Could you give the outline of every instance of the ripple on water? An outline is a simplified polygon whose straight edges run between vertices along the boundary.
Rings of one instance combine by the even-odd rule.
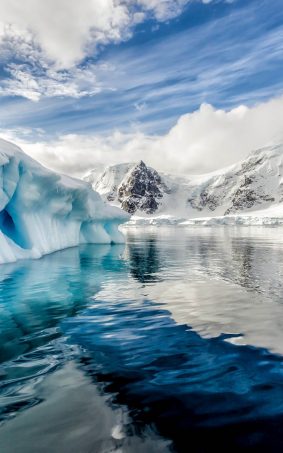
[[[168,445],[155,438],[153,450],[143,443],[155,437],[149,427],[166,438],[173,440],[175,448],[180,451],[200,451],[244,449],[280,451],[282,445],[281,427],[283,420],[282,354],[283,292],[283,236],[281,230],[228,228],[176,230],[172,229],[155,231],[129,230],[127,246],[87,246],[57,253],[35,262],[25,262],[3,267],[0,282],[0,346],[1,369],[0,414],[5,422],[0,432],[0,441],[13,435],[19,443],[19,452],[32,451],[32,441],[40,438],[41,444],[56,445],[52,451],[72,451],[85,436],[83,452],[100,439],[98,431],[91,430],[92,421],[79,418],[82,412],[102,411],[98,401],[103,396],[112,418],[102,444],[96,444],[97,451],[112,448],[126,451],[167,451]],[[59,423],[52,440],[44,425],[51,403],[53,419],[58,419],[70,397],[60,384],[63,370],[72,362],[72,371],[95,396],[96,405],[87,402],[89,398],[76,399],[77,410],[64,426]],[[52,382],[52,391],[41,391],[50,378]],[[127,414],[126,419],[115,416],[117,410]],[[67,438],[65,446],[57,442],[61,437]],[[142,440],[143,447],[132,441]],[[55,401],[60,397],[61,408]],[[73,440],[68,426],[72,426]]]

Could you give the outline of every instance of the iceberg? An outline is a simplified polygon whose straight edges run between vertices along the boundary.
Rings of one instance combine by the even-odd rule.
[[[129,220],[129,215],[119,208],[107,205],[102,199],[99,194],[92,189],[89,183],[52,172],[25,154],[19,147],[4,140],[0,139],[0,264],[14,262],[21,259],[36,258],[62,249],[87,243],[120,243],[124,241],[123,235],[119,230],[119,225]]]

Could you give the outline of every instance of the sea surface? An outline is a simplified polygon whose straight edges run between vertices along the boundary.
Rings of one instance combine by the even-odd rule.
[[[0,267],[0,453],[94,453],[123,452],[133,453],[234,451],[283,452],[283,228],[245,227],[218,227],[129,228],[125,230],[127,245],[89,245],[58,252],[38,260],[24,261]]]

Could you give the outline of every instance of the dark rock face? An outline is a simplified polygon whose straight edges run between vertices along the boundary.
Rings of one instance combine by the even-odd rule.
[[[212,179],[207,181],[203,188],[193,187],[190,195],[187,201],[188,205],[197,211],[201,211],[208,208],[212,212],[216,210],[218,207],[223,205],[225,201],[225,198],[230,189],[235,183],[234,179],[229,175],[224,175],[216,180]]]
[[[232,204],[230,208],[226,210],[225,215],[254,207],[255,205],[259,205],[265,202],[274,202],[275,199],[262,191],[261,188],[256,185],[258,177],[254,176],[248,176],[244,175],[244,179],[242,183],[239,188],[235,192],[231,201]],[[253,183],[256,188],[256,191],[253,187]]]
[[[155,214],[159,213],[181,217],[204,217],[229,215],[244,212],[250,212],[268,208],[273,204],[283,203],[283,144],[256,151],[243,161],[222,170],[206,175],[192,175],[187,177],[164,174],[158,172],[141,161],[140,163],[125,163],[117,164],[107,168],[94,187],[102,196],[106,200],[120,207],[131,214]]]
[[[117,187],[115,186],[113,186],[112,193],[110,193],[107,197],[107,201],[111,202],[115,201],[116,197],[116,193],[115,193],[117,189]]]
[[[126,211],[131,214],[135,213],[138,210],[145,212],[147,214],[153,214],[158,208],[165,193],[170,193],[170,191],[162,180],[158,172],[146,166],[142,160],[138,165],[135,166],[127,176],[127,177],[118,188],[118,201],[121,203],[121,207]]]
[[[267,184],[267,179],[273,177],[271,171],[262,170],[268,165],[268,157],[259,157],[253,156],[241,164],[240,169],[234,173],[227,173],[207,181],[200,191],[196,190],[192,190],[192,195],[188,198],[187,203],[194,209],[201,211],[207,208],[211,211],[215,211],[218,207],[227,206],[224,215],[232,214],[262,205],[265,203],[275,202],[275,198],[269,191]]]
[[[206,207],[208,207],[212,212],[216,209],[218,205],[218,201],[217,197],[212,194],[209,194],[208,190],[203,190],[199,195],[199,197],[193,198],[188,198],[187,202],[189,203],[191,207],[199,211],[201,211]]]

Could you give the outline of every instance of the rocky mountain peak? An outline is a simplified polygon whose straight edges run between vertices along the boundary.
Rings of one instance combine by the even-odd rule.
[[[145,163],[144,163],[142,159],[137,165],[139,167],[145,169],[147,169],[147,167]]]
[[[169,190],[157,171],[147,166],[142,160],[132,168],[126,175],[118,188],[118,200],[121,204],[121,207],[126,211],[132,214],[139,210],[144,212],[147,214],[152,214],[157,210],[165,193],[169,193]]]
[[[124,163],[107,167],[104,172],[93,185],[94,189],[100,193],[105,200],[122,208],[129,213],[140,216],[151,215],[173,215],[179,218],[186,218],[234,215],[241,212],[247,213],[268,208],[277,205],[279,210],[283,209],[283,145],[265,147],[255,151],[242,161],[213,173],[204,175],[193,175],[182,177],[162,173],[148,166],[142,160],[136,163]]]

